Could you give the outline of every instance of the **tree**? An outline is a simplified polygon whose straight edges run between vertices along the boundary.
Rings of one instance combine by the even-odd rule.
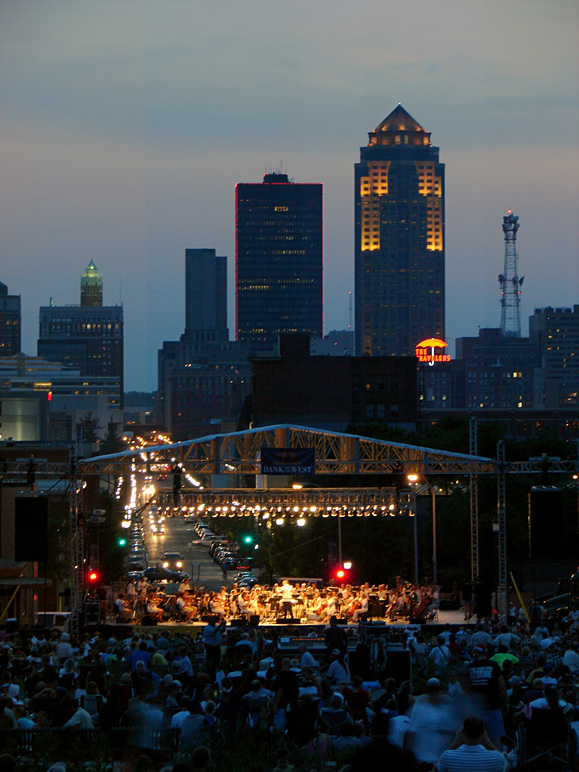
[[[107,434],[100,444],[99,453],[103,455],[108,454],[112,454],[120,452],[124,449],[125,444],[122,438],[115,429],[113,422],[111,421],[108,425]]]
[[[94,443],[98,442],[98,433],[101,431],[102,427],[99,423],[97,418],[93,416],[92,411],[88,411],[81,419],[77,427],[78,435],[80,443]]]

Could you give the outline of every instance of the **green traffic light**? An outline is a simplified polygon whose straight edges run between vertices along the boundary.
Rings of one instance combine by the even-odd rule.
[[[127,542],[125,538],[119,538],[118,543],[118,545],[122,547],[126,546]]]
[[[244,542],[248,544],[252,543],[253,541],[253,536],[249,535],[246,535],[244,538]]]

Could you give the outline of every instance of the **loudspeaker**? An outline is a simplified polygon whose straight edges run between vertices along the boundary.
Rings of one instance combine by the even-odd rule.
[[[141,620],[141,625],[144,626],[157,626],[157,619],[153,617],[146,615],[144,615]]]
[[[99,619],[99,602],[87,602],[85,605],[85,620],[87,624],[98,623]]]
[[[558,542],[560,535],[562,521],[563,493],[561,489],[550,486],[537,486],[532,488],[529,494],[529,555],[534,558],[554,558],[560,556],[560,546]]]
[[[241,618],[233,618],[231,619],[230,620],[230,626],[233,627],[240,627],[244,626],[245,622],[245,619]]]
[[[276,624],[283,625],[299,625],[301,622],[299,618],[295,618],[291,617],[292,618],[277,618],[276,620]]]
[[[15,562],[42,562],[46,560],[48,535],[48,500],[46,496],[39,497],[24,496],[15,498]]]
[[[259,625],[260,619],[259,615],[250,615],[249,620],[249,626],[254,627],[258,627]]]

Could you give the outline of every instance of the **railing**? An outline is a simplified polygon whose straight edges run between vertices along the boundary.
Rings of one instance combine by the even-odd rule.
[[[178,745],[179,729],[165,729],[158,731],[150,731],[134,727],[115,727],[108,729],[47,728],[29,729],[0,729],[0,748],[16,757],[32,757],[36,759],[47,757],[53,762],[71,759],[89,759],[97,762],[99,756],[116,758],[131,751],[144,754],[153,753],[157,758],[172,759]],[[147,731],[145,743],[143,740],[145,731]]]

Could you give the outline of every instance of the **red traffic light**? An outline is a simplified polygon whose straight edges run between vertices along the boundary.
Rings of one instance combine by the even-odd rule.
[[[100,574],[98,571],[92,570],[88,572],[87,578],[89,583],[94,585],[95,584],[99,582],[100,578]]]
[[[338,569],[336,572],[336,578],[341,579],[345,578],[346,574],[347,573],[343,570],[345,569]]]

